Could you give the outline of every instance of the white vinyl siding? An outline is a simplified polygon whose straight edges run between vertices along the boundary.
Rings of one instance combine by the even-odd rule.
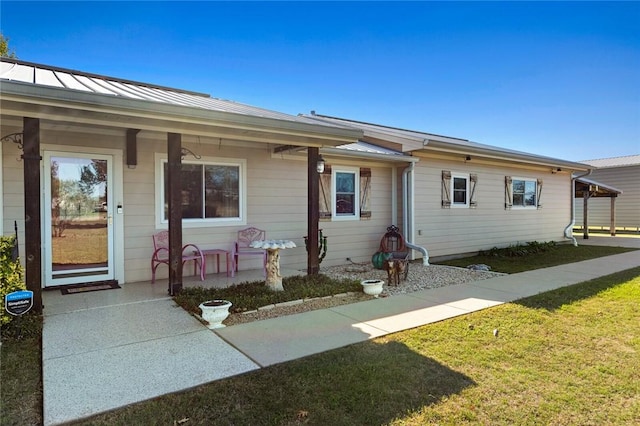
[[[477,208],[442,209],[442,170],[452,170],[451,175],[466,173],[459,162],[434,158],[426,158],[415,164],[415,213],[413,243],[427,248],[431,257],[445,256],[463,253],[471,253],[497,246],[506,246],[520,242],[537,241],[564,241],[563,230],[570,223],[571,207],[571,180],[568,174],[551,174],[550,170],[514,168],[508,165],[498,166],[493,164],[471,163],[467,164],[469,176],[476,175],[477,182],[473,198],[477,200]],[[544,209],[521,209],[516,212],[505,209],[505,176],[516,176],[535,181],[544,178]]]

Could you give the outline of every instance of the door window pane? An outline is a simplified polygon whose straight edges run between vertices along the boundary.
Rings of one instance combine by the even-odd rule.
[[[107,160],[70,157],[51,157],[50,169],[51,177],[51,211],[50,209],[52,271],[72,271],[82,269],[106,267],[108,262],[107,195]]]

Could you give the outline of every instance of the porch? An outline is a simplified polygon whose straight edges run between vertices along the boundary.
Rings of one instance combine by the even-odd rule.
[[[43,310],[45,317],[55,315],[110,306],[124,305],[162,299],[167,299],[171,297],[168,292],[169,279],[156,279],[155,285],[149,280],[122,284],[120,289],[95,291],[65,295],[58,289],[43,289]],[[234,277],[227,276],[225,272],[219,273],[208,273],[203,281],[199,280],[199,275],[184,275],[183,280],[183,287],[225,288],[237,284],[247,282],[265,282],[264,272],[261,268],[253,270],[242,270],[237,272]],[[306,275],[306,271],[285,268],[281,268],[280,272],[283,277],[299,275]],[[191,268],[187,267],[184,272],[192,272]]]

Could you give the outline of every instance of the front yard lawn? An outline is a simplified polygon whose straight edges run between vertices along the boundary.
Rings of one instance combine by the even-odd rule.
[[[475,256],[433,263],[438,264],[462,267],[474,264],[485,264],[491,267],[492,271],[512,274],[542,268],[550,267],[575,262],[632,251],[637,249],[618,247],[581,245],[577,247],[568,244],[556,245],[550,245],[543,243],[534,248],[539,249],[532,254],[517,255],[519,250],[527,250],[527,245],[497,250],[489,250],[482,254]]]

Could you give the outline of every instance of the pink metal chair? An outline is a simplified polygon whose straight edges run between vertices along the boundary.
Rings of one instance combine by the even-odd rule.
[[[165,264],[169,267],[169,235],[168,231],[161,231],[153,236],[154,252],[151,259],[152,277],[152,285],[155,281],[155,275],[157,267],[161,264]],[[203,282],[205,278],[205,257],[199,248],[193,244],[187,244],[182,247],[182,262],[183,264],[188,261],[194,261],[194,275],[196,275],[197,267],[200,266],[200,277]]]
[[[237,240],[234,242],[232,255],[233,263],[233,277],[238,270],[238,260],[239,256],[248,256],[246,255],[254,256],[259,255],[263,257],[263,269],[266,276],[266,272],[267,254],[266,250],[253,248],[250,247],[251,242],[265,240],[266,238],[266,231],[253,227],[249,227],[237,232]]]

